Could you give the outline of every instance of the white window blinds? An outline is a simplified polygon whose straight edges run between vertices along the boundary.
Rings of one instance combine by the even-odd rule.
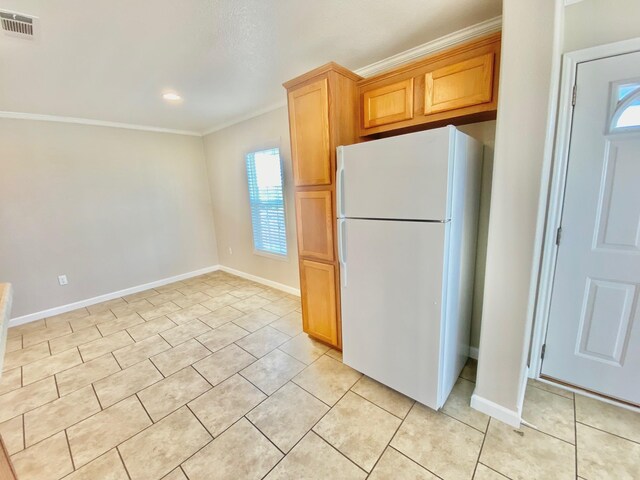
[[[283,190],[283,180],[279,150],[276,148],[249,153],[246,158],[247,173],[253,230],[254,247],[256,251],[282,256],[286,256],[287,252]]]

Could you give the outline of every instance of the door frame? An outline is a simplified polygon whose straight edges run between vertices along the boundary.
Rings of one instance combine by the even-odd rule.
[[[539,276],[537,284],[532,286],[535,290],[536,298],[530,355],[529,376],[540,381],[556,385],[585,395],[603,398],[569,386],[540,378],[542,363],[541,356],[547,333],[558,249],[556,242],[557,231],[561,223],[567,174],[573,115],[573,97],[578,65],[581,63],[640,51],[640,37],[565,53],[562,57],[561,76],[559,90],[559,102],[552,162],[548,175],[549,189],[541,191],[541,195],[546,197],[546,202],[541,202],[543,211],[539,213],[545,217]]]

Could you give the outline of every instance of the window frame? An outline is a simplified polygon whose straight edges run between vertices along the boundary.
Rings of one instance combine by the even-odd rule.
[[[274,142],[273,144],[262,145],[247,150],[244,155],[244,172],[247,191],[247,195],[249,202],[249,215],[251,226],[252,248],[253,254],[259,256],[271,259],[285,262],[289,262],[290,247],[289,244],[289,227],[285,183],[285,178],[284,161],[279,143]],[[286,254],[282,254],[261,250],[256,247],[255,229],[254,231],[251,193],[249,184],[248,165],[247,163],[249,155],[254,155],[259,152],[267,151],[270,150],[277,150],[280,163],[281,182],[283,210],[283,218],[285,237]]]
[[[627,79],[611,82],[610,87],[610,92],[609,109],[607,118],[606,135],[621,135],[640,132],[640,125],[629,126],[625,127],[614,127],[625,108],[638,99],[638,93],[633,93],[640,88],[640,78],[635,78]],[[635,84],[636,88],[625,98],[618,100],[618,92],[620,87],[631,84]]]

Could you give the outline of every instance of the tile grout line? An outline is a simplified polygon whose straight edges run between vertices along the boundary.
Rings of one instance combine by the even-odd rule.
[[[576,446],[570,442],[555,435],[542,430],[538,428],[529,427],[529,426],[521,424],[521,429],[526,428],[557,440],[572,446],[572,448]]]
[[[61,398],[60,393],[58,382],[58,380],[55,374],[51,376],[54,378],[54,382],[56,389],[57,395],[57,399],[59,399]],[[50,403],[52,402],[48,402],[46,403]]]
[[[391,447],[391,443],[393,439],[396,435],[399,430],[404,423],[404,419],[400,419],[400,422],[382,450],[382,451],[376,460],[371,468],[370,472],[367,474],[367,479],[375,469],[387,449]],[[375,403],[371,402],[363,397],[362,398],[376,406],[378,406]],[[351,392],[359,396],[356,392],[349,390]],[[393,417],[398,418],[397,415]],[[378,407],[385,411],[387,411],[379,407]],[[389,414],[394,415],[389,412]],[[407,415],[408,417],[408,412]]]
[[[574,393],[567,390],[566,391],[573,394],[572,395],[572,397],[569,397],[553,391],[540,387],[533,383],[527,383],[528,388],[529,386],[545,392],[548,393],[564,398],[569,400],[574,398],[575,394]]]
[[[76,472],[76,467],[71,448],[70,443],[68,436],[67,430],[65,427],[64,432],[64,433],[67,444],[69,455],[70,461],[71,459],[72,468],[72,472]],[[52,437],[47,437],[50,438]]]
[[[106,409],[102,406],[102,402],[101,402],[96,390],[95,387],[94,383],[92,383],[91,386],[97,401],[100,408],[100,411],[104,411]],[[109,377],[104,377],[107,378]]]
[[[580,421],[576,421],[576,425],[579,424],[597,431],[613,436],[622,440],[630,442],[636,445],[640,445],[640,442],[636,441],[620,435],[594,426]],[[577,444],[577,437],[576,439],[576,446]]]
[[[285,457],[287,453],[286,453],[275,444],[263,431],[248,418],[246,416],[248,412],[241,417],[243,418],[252,426],[264,437],[266,438],[269,443],[271,443],[278,452],[282,453],[282,458],[275,464],[277,465],[281,459]],[[270,398],[268,397],[264,399],[259,403],[261,404],[268,400]],[[259,405],[255,405],[257,406],[253,408],[255,408]]]
[[[487,430],[483,431],[474,426],[467,423],[448,413],[443,411],[442,408],[436,411],[464,425],[473,429],[478,432],[483,433],[481,434],[485,435]],[[537,430],[543,433],[545,433],[540,430]],[[488,429],[488,422],[486,428]]]
[[[131,480],[131,476],[127,468],[126,464],[118,447],[122,444],[122,443],[114,447],[119,457],[124,469],[127,476],[129,480]]]
[[[74,348],[78,348],[78,351],[80,346],[87,345],[87,344],[104,337],[102,335],[96,324],[96,325],[92,325],[88,327],[71,333],[60,337],[56,337],[54,340],[65,338],[65,337],[81,331],[90,329],[91,327],[95,327],[96,330],[100,336],[101,337],[97,338],[84,342],[74,345],[59,351],[55,354],[53,355],[59,355],[57,354],[63,353]]]
[[[405,417],[400,417],[381,406],[376,403],[353,390],[353,385],[349,391],[364,400],[372,404],[378,408],[400,420],[401,420],[401,424],[403,422],[406,417],[413,406],[413,404],[405,416]],[[354,386],[360,381],[359,379]],[[415,400],[410,399],[414,402],[415,404]]]
[[[439,479],[443,478],[427,468],[418,462],[407,455],[397,448],[390,444],[389,444],[388,448],[389,448],[395,451],[402,456],[411,462],[417,465],[431,474]]]
[[[66,432],[69,429],[93,417],[98,414],[103,410],[95,412],[90,415],[75,422],[61,429],[54,432],[32,444],[27,447],[26,444],[26,423],[24,429],[24,437],[25,450],[41,443],[46,440],[47,440],[64,431]],[[46,403],[27,412],[22,416],[26,417],[26,414],[32,412],[37,409],[44,406],[48,405],[65,397],[60,397],[56,399]],[[86,386],[81,388],[87,388],[89,385]],[[26,421],[26,418],[23,421],[27,422]],[[78,392],[77,391],[71,393]]]
[[[302,386],[293,381],[293,379],[309,367],[318,361],[322,356],[326,355],[326,352],[312,363],[306,366],[297,374],[284,384],[291,382],[301,389],[321,402],[329,408],[292,447],[289,451],[290,452],[300,443],[309,432],[312,432],[320,438],[332,448],[349,461],[368,475],[369,473],[352,460],[350,459],[318,433],[313,430],[318,423],[327,415],[331,412],[331,411],[350,390],[362,377],[362,373],[359,379],[354,382],[340,397],[333,405],[329,405],[311,392],[307,390]]]
[[[212,437],[210,441],[206,442],[203,446],[199,448],[192,454],[181,462],[176,468],[180,468],[185,474],[189,478],[182,466],[188,461],[213,442],[242,419],[245,417],[241,417],[235,421],[221,432],[218,436],[214,436],[202,423],[195,413],[191,409],[188,405],[185,405],[193,416],[195,417],[209,435]]]
[[[189,478],[186,473],[182,467],[182,464],[181,464],[173,470],[180,470],[184,476],[185,478],[189,479]]]
[[[109,353],[111,354],[111,355],[120,369],[120,371],[126,370],[121,365],[114,353],[115,351],[115,350]],[[129,346],[127,346],[121,348],[126,348],[131,345],[127,345]],[[107,377],[102,377],[105,378],[109,378]],[[117,373],[119,372],[115,372],[113,373]],[[137,362],[140,363],[142,362]],[[100,358],[99,356],[98,358]],[[98,381],[97,379],[96,381]],[[135,342],[134,343],[135,345]]]
[[[419,465],[426,470],[438,478],[443,478],[437,475],[426,467],[412,458],[408,455],[403,452],[398,448],[390,444],[393,440],[393,436],[389,444],[389,448],[393,449],[409,460]],[[419,403],[415,400],[414,403],[405,417],[402,422],[401,427],[405,422],[409,416],[411,412]],[[393,435],[396,436],[397,432]],[[430,407],[425,407],[428,408]]]
[[[291,383],[322,403],[324,405],[328,407],[327,411],[305,432],[302,436],[281,459],[273,466],[271,470],[265,474],[265,476],[269,474],[272,470],[276,468],[279,463],[283,461],[286,456],[292,451],[293,451],[298,444],[311,432],[318,436],[322,441],[326,443],[332,448],[345,458],[351,463],[368,475],[367,472],[332,445],[328,442],[320,435],[312,430],[332,409],[334,407],[329,405],[293,381],[293,378],[304,371],[309,365],[308,365],[281,386],[271,394],[273,395],[283,388],[289,383]],[[245,416],[250,413],[257,408],[261,404],[267,401],[271,396],[271,395],[267,395],[267,397],[243,416],[253,425],[255,424],[248,418]],[[334,406],[343,398],[349,390],[349,389],[335,402]],[[250,380],[245,379],[250,383],[255,386]],[[314,364],[320,357],[311,363]],[[353,384],[357,383],[357,381]],[[245,378],[244,376],[241,377]]]
[[[156,424],[151,416],[148,411],[146,407],[138,395],[141,392],[137,392],[130,396],[132,397],[135,396],[138,401],[147,415],[147,416],[151,423],[152,424],[142,430],[141,431],[145,430],[150,427]],[[179,407],[179,408],[171,412],[158,420],[158,422],[164,418],[168,417],[170,415],[182,407]],[[123,443],[125,442],[120,442]]]
[[[21,451],[23,451],[27,449],[26,434],[26,427],[25,416],[26,415],[22,414],[22,427],[23,447]]]
[[[95,457],[91,459],[81,466],[84,466],[89,464],[106,453],[113,448],[118,448],[124,443],[136,436],[142,432],[156,425],[151,420],[151,425],[149,425],[140,430],[126,438],[116,445],[110,448],[106,451]],[[70,428],[77,425],[83,421],[89,419],[103,412],[98,412],[86,418],[67,428]],[[110,408],[115,405],[131,398],[135,396],[139,402],[136,394],[132,394],[124,399],[109,407]],[[142,406],[144,410],[144,405],[142,405]],[[145,413],[149,414],[145,410]]]
[[[474,467],[472,478],[475,477],[476,471],[477,471],[477,467],[480,462],[481,455],[483,450],[484,446],[487,436],[491,421],[491,417],[490,416],[488,423],[487,422],[486,432],[483,433],[483,437],[481,445],[479,450],[478,453]]]
[[[211,387],[211,383],[204,379],[206,383],[210,385],[210,388],[189,400],[155,421],[151,417],[149,413],[147,412],[153,424],[157,423],[172,414],[176,412],[181,408],[196,400],[207,393],[211,391],[215,387]],[[191,367],[194,370],[199,374],[192,364],[191,364],[178,371],[167,377],[165,377],[152,384],[133,394],[134,395],[138,396],[138,394],[147,389],[157,384],[186,369]],[[138,397],[139,400],[146,412],[147,411],[146,407],[140,398]]]
[[[504,477],[509,480],[511,480],[511,478],[495,469],[486,464],[479,461],[478,460],[478,464],[480,464],[492,471],[503,477]]]
[[[334,404],[333,406],[329,406],[329,410],[318,420],[296,444],[296,445],[310,432],[312,432],[320,438],[332,448],[354,465],[364,472],[367,476],[371,473],[368,472],[358,464],[354,461],[348,457],[336,447],[327,440],[319,433],[313,430],[333,409],[346,395],[350,390],[351,387],[356,384],[359,379],[355,382],[354,382]],[[304,388],[297,384],[301,388],[306,391]],[[311,392],[307,392],[314,396]],[[295,448],[295,444],[291,449]]]
[[[303,371],[306,367],[306,366],[298,372],[292,377],[288,379],[285,383],[277,388],[274,392],[270,394],[266,392],[244,375],[243,376],[242,371],[258,362],[259,361],[270,353],[277,349],[277,347],[267,354],[262,357],[257,358],[254,356],[256,360],[242,369],[236,373],[268,397],[274,394],[288,383],[293,380],[293,378]],[[237,346],[243,350],[247,353],[253,356],[251,353],[243,349],[239,345],[233,344]],[[281,352],[285,354],[289,356],[286,352]],[[295,358],[291,357],[292,358],[297,361]]]

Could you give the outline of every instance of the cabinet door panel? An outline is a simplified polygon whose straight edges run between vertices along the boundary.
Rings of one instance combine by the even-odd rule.
[[[288,96],[294,178],[296,186],[326,185],[331,183],[331,157],[329,131],[328,92],[327,79],[325,78],[290,92]]]
[[[339,348],[337,307],[336,298],[336,273],[334,265],[305,260],[301,260],[301,288],[303,315],[303,328],[309,335]]]
[[[377,88],[363,93],[363,100],[364,128],[370,128],[376,126],[383,125],[413,118],[413,78],[382,87]]]
[[[328,261],[334,261],[333,226],[332,193],[330,190],[296,192],[296,208],[299,255],[304,257],[309,256]]]
[[[492,101],[492,87],[494,60],[494,53],[490,53],[469,59],[428,72],[425,76],[425,100],[424,111],[425,115],[486,103]]]

